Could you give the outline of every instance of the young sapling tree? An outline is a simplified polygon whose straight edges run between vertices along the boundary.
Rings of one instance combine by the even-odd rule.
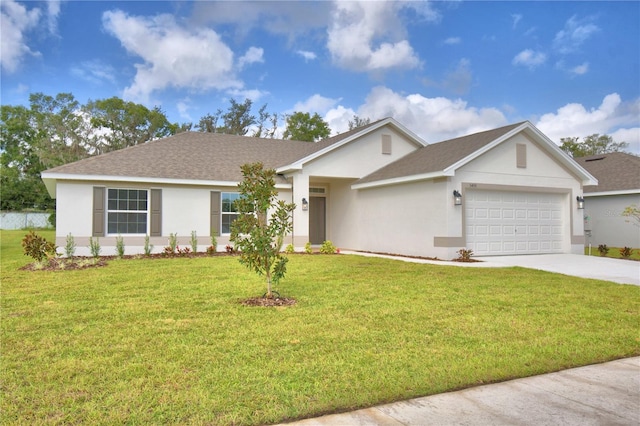
[[[272,284],[276,284],[286,274],[286,266],[288,259],[282,255],[281,251],[285,235],[292,231],[292,213],[295,208],[295,204],[277,200],[278,193],[275,187],[275,169],[264,169],[263,164],[258,162],[241,166],[243,181],[238,185],[240,196],[235,206],[239,214],[237,219],[232,223],[230,240],[239,254],[239,261],[251,270],[266,277],[266,298],[273,298]]]

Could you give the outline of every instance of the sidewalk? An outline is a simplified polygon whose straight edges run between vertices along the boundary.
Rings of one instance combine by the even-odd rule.
[[[640,357],[636,357],[494,384],[383,405],[351,412],[324,416],[285,424],[291,426],[397,426],[456,425],[613,425],[640,425]]]

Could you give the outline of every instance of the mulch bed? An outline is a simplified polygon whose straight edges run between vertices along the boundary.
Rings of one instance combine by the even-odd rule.
[[[291,306],[296,304],[297,300],[292,298],[278,297],[269,298],[265,297],[252,297],[252,298],[241,300],[240,303],[245,306],[268,307],[274,307]]]

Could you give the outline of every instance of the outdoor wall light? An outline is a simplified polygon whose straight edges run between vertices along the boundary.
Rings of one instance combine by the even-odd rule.
[[[302,198],[302,209],[303,211],[307,211],[309,206],[309,204],[306,198]]]
[[[584,209],[584,198],[580,196],[578,196],[576,197],[577,203],[577,208],[580,209]]]
[[[462,204],[462,197],[461,193],[456,190],[454,190],[453,193],[454,201],[454,205],[456,205],[457,206]]]

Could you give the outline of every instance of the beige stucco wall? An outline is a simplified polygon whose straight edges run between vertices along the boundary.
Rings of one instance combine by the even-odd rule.
[[[291,172],[287,176],[293,183],[294,199],[298,207],[294,213],[294,231],[296,249],[301,249],[309,238],[309,212],[301,209],[301,199],[315,195],[309,193],[308,188],[316,186],[326,188],[327,238],[337,245],[346,247],[357,239],[358,215],[357,192],[349,188],[354,181],[404,156],[418,148],[415,143],[406,138],[390,126],[385,126],[313,160],[304,165],[302,170]],[[382,154],[382,135],[390,135],[392,142],[391,154]]]
[[[56,244],[62,249],[66,244],[67,235],[71,233],[77,246],[76,255],[83,256],[90,255],[89,247],[89,238],[92,234],[93,186],[103,186],[109,188],[122,188],[143,189],[162,188],[162,236],[149,239],[154,246],[154,252],[161,252],[168,244],[169,233],[177,234],[179,246],[190,247],[191,232],[196,231],[199,251],[204,251],[210,244],[210,191],[237,192],[237,187],[216,187],[185,185],[171,185],[159,186],[155,184],[99,182],[70,182],[58,181],[57,191]],[[138,254],[144,251],[144,236],[136,235],[122,235],[125,243],[125,254]],[[103,255],[115,255],[116,235],[108,235],[99,239]],[[218,250],[223,250],[229,242],[229,235],[222,235],[217,238]],[[287,202],[291,202],[291,190],[284,189],[279,192],[279,198]]]
[[[464,247],[465,238],[464,223],[464,194],[468,188],[526,191],[555,192],[565,194],[565,252],[581,253],[584,239],[582,215],[575,202],[575,197],[582,194],[580,181],[542,148],[523,134],[519,134],[458,169],[453,176],[424,181],[359,190],[357,200],[359,240],[349,240],[350,248],[450,259],[457,257],[456,251]],[[516,164],[516,144],[526,144],[527,168],[518,168]],[[452,193],[454,189],[463,193],[463,206],[454,206]]]
[[[591,244],[593,251],[597,250],[598,245],[605,244],[610,247],[623,247],[640,248],[640,223],[632,218],[623,216],[622,213],[626,207],[633,205],[640,208],[640,194],[628,194],[593,197],[589,196],[585,197],[584,222],[585,230],[588,230],[585,245]]]

